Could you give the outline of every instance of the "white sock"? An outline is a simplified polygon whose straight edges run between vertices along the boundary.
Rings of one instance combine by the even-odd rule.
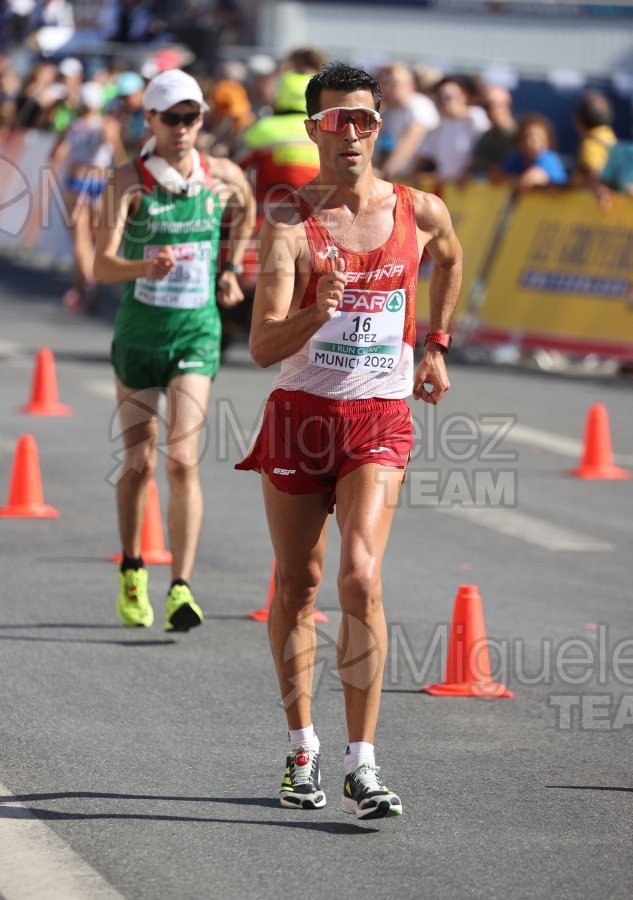
[[[344,757],[344,768],[346,776],[352,772],[362,763],[368,763],[375,766],[375,758],[374,743],[359,741],[361,742],[350,742]]]
[[[304,728],[288,731],[290,746],[303,745],[307,745],[318,752],[319,748],[319,739],[315,733],[313,723]]]

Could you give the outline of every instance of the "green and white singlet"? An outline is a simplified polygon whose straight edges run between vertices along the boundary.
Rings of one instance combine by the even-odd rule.
[[[122,241],[123,256],[129,260],[151,259],[165,246],[172,246],[177,262],[167,277],[157,281],[142,277],[125,283],[121,304],[115,319],[112,359],[119,378],[130,387],[166,386],[162,384],[139,384],[147,379],[138,372],[127,373],[129,366],[122,358],[140,350],[140,356],[161,356],[181,364],[175,374],[195,373],[194,363],[201,362],[200,372],[214,377],[219,366],[221,330],[220,317],[216,302],[216,280],[222,206],[219,198],[212,188],[212,176],[206,159],[200,154],[200,165],[204,175],[204,183],[195,195],[173,193],[164,189],[153,177],[140,158],[135,161],[142,185],[138,210],[127,222]],[[192,349],[196,358],[186,365]]]

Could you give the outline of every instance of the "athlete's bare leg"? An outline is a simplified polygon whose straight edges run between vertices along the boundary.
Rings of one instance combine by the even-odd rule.
[[[199,474],[201,442],[206,433],[206,420],[212,380],[207,376],[190,374],[173,378],[167,389],[168,410],[167,415],[166,471],[170,487],[168,511],[168,527],[171,551],[173,556],[172,575],[174,579],[181,578],[189,582],[192,576],[203,518],[203,500]]]
[[[122,474],[116,487],[119,528],[124,555],[130,558],[141,557],[141,533],[149,483],[155,471],[157,455],[156,446],[158,435],[158,419],[157,414],[160,392],[157,388],[141,390],[128,388],[115,378],[119,417],[125,449]]]
[[[273,486],[267,476],[263,474],[262,479],[267,518],[276,561],[275,592],[269,613],[268,624],[269,640],[276,668],[289,729],[293,730],[307,727],[311,722],[311,701],[313,668],[316,642],[312,614],[323,572],[328,522],[328,496],[324,494],[295,495],[279,491]]]
[[[399,489],[403,474],[402,470],[369,464],[356,469],[337,482],[336,495],[337,519],[342,538],[338,584],[340,604],[343,614],[337,647],[337,660],[344,693],[349,742],[364,741],[373,744],[379,709],[383,674],[387,651],[387,632],[382,600],[381,569]]]

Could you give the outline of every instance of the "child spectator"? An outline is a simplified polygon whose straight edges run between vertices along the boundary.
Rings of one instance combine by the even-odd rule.
[[[556,141],[553,125],[547,117],[534,113],[520,117],[516,140],[516,149],[507,156],[502,167],[504,172],[514,184],[518,191],[549,185],[567,185],[568,177],[561,159],[555,151]]]

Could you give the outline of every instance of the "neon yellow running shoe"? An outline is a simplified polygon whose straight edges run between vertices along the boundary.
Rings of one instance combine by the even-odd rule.
[[[154,620],[154,614],[149,599],[147,587],[148,583],[148,569],[142,568],[137,570],[131,569],[119,573],[119,593],[117,603],[117,613],[124,625],[131,627],[150,627]]]
[[[165,631],[187,632],[193,627],[200,625],[204,619],[202,611],[194,599],[189,587],[185,585],[178,584],[172,586],[167,596],[166,605],[166,619],[164,627]]]

